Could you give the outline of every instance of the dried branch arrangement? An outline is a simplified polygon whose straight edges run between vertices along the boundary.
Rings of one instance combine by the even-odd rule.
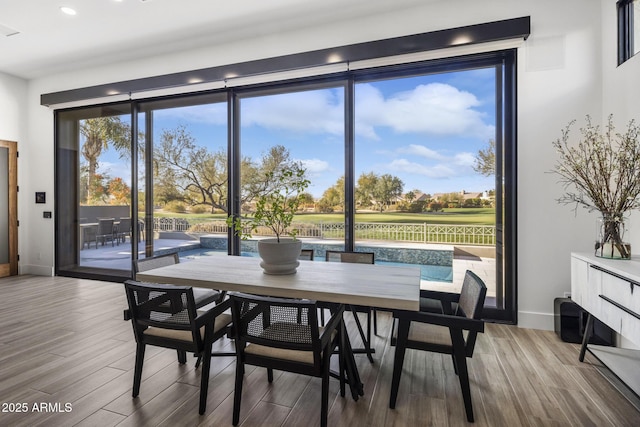
[[[552,143],[560,157],[553,172],[559,175],[566,192],[557,202],[574,205],[586,207],[589,211],[597,210],[603,213],[621,214],[640,207],[640,127],[632,120],[623,134],[616,133],[611,115],[603,132],[600,127],[591,123],[591,118],[586,116],[587,125],[580,129],[581,137],[577,145],[569,145],[570,129],[575,120],[568,124],[562,132],[562,137]]]

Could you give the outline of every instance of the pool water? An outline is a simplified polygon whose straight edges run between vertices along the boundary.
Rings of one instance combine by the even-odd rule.
[[[394,262],[380,260],[376,260],[375,263],[380,265],[403,266],[419,267],[421,271],[421,280],[427,281],[446,282],[452,283],[453,279],[453,270],[451,266],[425,265],[421,265],[408,263]],[[190,259],[195,259],[204,256],[218,256],[224,253],[223,252],[209,249],[194,249],[191,250],[179,252],[179,256],[183,261],[187,261]],[[255,252],[242,252],[242,256],[256,257],[259,255]],[[317,256],[313,259],[316,261],[325,261],[324,257]]]

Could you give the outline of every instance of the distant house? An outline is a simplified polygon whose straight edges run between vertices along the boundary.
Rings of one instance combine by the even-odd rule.
[[[461,197],[459,200],[463,202],[466,200],[473,199],[490,200],[491,198],[488,191],[478,192],[467,192],[466,190],[462,190],[457,194]],[[432,197],[435,201],[441,201],[444,199],[450,199],[451,195],[456,193],[434,193]]]

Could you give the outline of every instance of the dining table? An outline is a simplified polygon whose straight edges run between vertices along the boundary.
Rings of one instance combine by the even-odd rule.
[[[135,279],[140,281],[207,288],[227,291],[288,298],[302,298],[328,303],[368,306],[391,310],[404,310],[419,311],[420,267],[395,266],[370,264],[342,263],[300,260],[295,274],[277,275],[265,274],[260,266],[260,259],[255,257],[237,256],[229,256],[221,254],[203,257],[138,273]],[[348,355],[347,360],[346,372],[353,398],[364,393],[349,340],[345,332],[346,340],[343,344]]]

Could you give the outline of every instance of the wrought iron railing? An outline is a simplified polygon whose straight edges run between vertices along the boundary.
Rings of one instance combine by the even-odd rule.
[[[356,223],[354,227],[356,240],[380,240],[429,243],[484,245],[495,245],[495,226],[489,225],[461,225],[417,223]],[[196,233],[226,233],[228,229],[226,222],[222,220],[189,220],[182,218],[154,218],[154,231],[178,231]],[[291,225],[296,229],[299,237],[310,237],[324,239],[344,239],[345,233],[345,227],[343,223],[318,223],[296,222]],[[265,236],[272,235],[271,231],[265,227],[261,227],[253,234],[257,236]]]

